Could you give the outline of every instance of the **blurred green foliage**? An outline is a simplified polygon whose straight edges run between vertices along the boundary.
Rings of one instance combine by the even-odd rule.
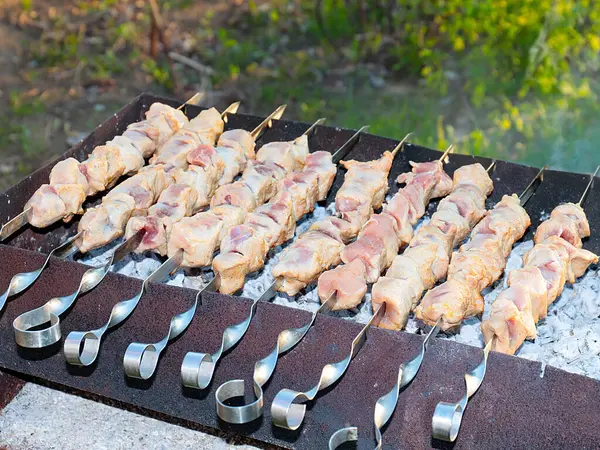
[[[588,171],[600,161],[595,148],[600,136],[599,73],[600,63],[600,2],[596,0],[331,0],[249,0],[245,2],[207,1],[202,13],[193,17],[193,26],[180,24],[171,28],[175,41],[180,30],[193,36],[193,44],[186,54],[212,69],[211,82],[215,89],[244,91],[246,105],[255,112],[267,112],[275,103],[288,102],[298,117],[308,121],[326,115],[331,123],[352,128],[370,122],[372,132],[398,138],[413,130],[417,132],[416,142],[441,148],[454,141],[463,152],[508,158],[539,165],[546,162],[567,169]],[[33,59],[41,66],[62,66],[76,68],[90,77],[102,80],[138,68],[163,90],[173,86],[165,59],[153,60],[147,53],[148,14],[137,15],[135,20],[122,20],[119,14],[109,15],[103,23],[102,38],[97,44],[69,25],[62,14],[53,17],[53,27],[60,32],[31,49]],[[196,2],[188,0],[165,0],[160,2],[165,17],[196,10]],[[81,13],[93,14],[123,5],[115,0],[76,1]],[[22,105],[13,100],[15,111],[35,111],[36,105]],[[21,0],[24,12],[32,9],[32,1]]]
[[[594,143],[600,132],[599,84],[597,78],[600,60],[600,2],[589,0],[399,0],[391,2],[372,0],[300,0],[294,3],[281,0],[273,0],[268,3],[249,1],[248,12],[239,22],[215,29],[207,25],[201,32],[217,43],[201,54],[217,71],[213,77],[216,84],[243,79],[260,86],[259,98],[262,104],[295,100],[306,121],[323,114],[346,126],[357,126],[367,121],[371,123],[373,132],[398,137],[410,129],[416,129],[422,143],[443,147],[450,142],[457,142],[462,151],[517,159],[536,164],[547,162],[569,169],[589,170],[589,162],[600,163],[594,151]],[[414,95],[396,95],[382,86],[373,87],[366,67],[373,64],[387,68],[386,81],[413,79],[416,91]],[[345,88],[340,93],[321,83],[331,81],[333,68],[347,68],[346,75],[341,81]],[[458,111],[467,115],[466,120],[457,120]]]

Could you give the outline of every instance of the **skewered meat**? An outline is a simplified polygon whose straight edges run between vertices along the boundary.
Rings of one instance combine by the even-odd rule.
[[[366,271],[365,266],[360,259],[356,259],[346,265],[340,265],[331,270],[325,272],[319,277],[318,290],[319,297],[325,301],[333,294],[336,293],[336,302],[333,307],[332,310],[350,309],[359,305],[367,291],[367,285],[364,281],[366,276]]]
[[[425,163],[411,163],[412,171],[399,176],[398,181],[407,185],[398,191],[384,207],[383,212],[372,216],[359,232],[357,240],[344,248],[340,259],[346,264],[352,264],[352,268],[345,270],[343,266],[324,273],[319,278],[319,295],[322,301],[326,301],[332,291],[336,292],[336,309],[356,307],[362,299],[358,294],[367,290],[367,283],[375,283],[383,271],[392,264],[401,246],[409,242],[413,232],[412,228],[419,218],[423,216],[427,205],[432,197],[448,195],[452,187],[452,179],[444,172],[441,161]],[[356,274],[363,273],[362,282]],[[327,287],[320,288],[323,282]],[[359,260],[363,267],[359,269]],[[351,278],[346,280],[346,275]]]
[[[83,233],[78,245],[80,253],[85,253],[91,250],[102,246],[121,236],[128,221],[132,216],[144,215],[150,206],[154,204],[162,191],[174,181],[171,173],[167,172],[165,166],[148,166],[132,177],[122,182],[104,197],[101,204],[93,208],[89,208],[82,217],[78,225],[78,230]]]
[[[441,318],[441,329],[446,330],[456,327],[467,317],[482,313],[484,304],[480,292],[499,278],[504,269],[508,255],[515,242],[522,237],[530,223],[529,216],[520,204],[520,199],[515,195],[504,197],[494,208],[471,232],[471,240],[453,255],[448,271],[448,280],[443,284],[429,291],[416,309],[416,317],[431,325]]]
[[[110,196],[114,193],[123,193],[131,196],[134,200],[133,209],[124,208],[123,203],[113,211],[100,212],[95,209],[91,213],[95,217],[105,218],[96,224],[87,219],[80,222],[80,231],[85,231],[80,246],[80,251],[85,252],[102,246],[123,234],[123,227],[132,217],[127,234],[128,238],[142,228],[147,232],[138,252],[152,244],[157,246],[164,255],[166,251],[166,240],[173,221],[190,214],[207,205],[224,170],[224,162],[212,146],[204,144],[194,144],[195,148],[188,155],[196,165],[189,166],[187,172],[169,165],[153,165],[140,169],[139,173],[113,189],[98,208],[111,209]],[[204,133],[204,141],[216,135],[207,128],[210,124],[218,131],[223,129],[223,122],[218,114],[218,120],[214,120],[212,111],[203,116],[204,110],[198,117],[185,125],[187,133]],[[169,147],[170,143],[179,139],[176,134],[163,147]],[[155,209],[150,208],[158,201]],[[142,217],[150,213],[150,217]],[[103,231],[96,231],[97,227]]]
[[[380,159],[366,162],[352,161],[341,161],[342,166],[347,169],[347,175],[343,184],[336,195],[335,201],[337,212],[341,214],[342,218],[350,222],[360,223],[360,227],[366,222],[375,209],[380,208],[389,188],[387,178],[393,159],[391,152],[385,152]]]
[[[293,214],[293,202],[290,194],[278,193],[283,179],[294,174],[286,175],[286,171],[275,162],[267,159],[269,152],[259,152],[262,161],[251,161],[239,165],[246,167],[239,181],[219,186],[211,200],[211,210],[197,214],[204,236],[190,230],[195,225],[195,217],[174,224],[169,240],[168,251],[170,257],[182,248],[184,253],[182,266],[195,267],[208,265],[213,261],[213,256],[227,234],[227,245],[232,245],[232,253],[246,252],[249,259],[245,264],[250,268],[256,260],[257,250],[269,249],[268,243],[282,242],[290,236],[289,214]],[[227,261],[227,268],[232,277],[244,270],[238,257],[230,257]],[[241,138],[244,143],[247,135],[230,133],[223,141],[233,149],[243,147],[234,144],[233,138]],[[210,216],[225,206],[235,212],[235,220],[230,220],[231,214],[225,214],[219,221]],[[286,145],[280,147],[296,156],[302,154],[297,145]],[[246,218],[246,228],[237,230],[235,225],[241,225]],[[252,147],[252,152],[237,153],[241,156],[254,155]],[[258,207],[270,198],[269,205]],[[249,241],[240,240],[241,235]],[[223,219],[228,219],[223,225]],[[311,159],[309,154],[306,161]]]
[[[76,214],[81,214],[81,205],[85,198],[85,191],[82,185],[76,184],[61,184],[57,185],[42,185],[34,194],[25,206],[25,210],[30,209],[28,215],[28,220],[31,225],[42,228],[50,225],[61,219],[68,221]]]
[[[225,293],[232,293],[242,288],[247,274],[258,270],[263,267],[269,249],[293,236],[296,222],[305,214],[313,210],[321,191],[328,191],[334,178],[329,176],[334,166],[329,157],[329,166],[324,163],[326,159],[317,154],[317,160],[322,161],[317,165],[305,165],[303,171],[290,173],[281,181],[279,194],[268,203],[248,216],[244,224],[234,227],[227,231],[226,236],[221,245],[221,252],[213,261],[213,269],[220,282],[219,291]],[[324,187],[317,184],[319,180],[329,185]],[[335,245],[340,244],[335,240]]]
[[[295,295],[310,283],[316,281],[319,275],[333,265],[339,264],[344,244],[354,237],[369,218],[375,208],[380,208],[388,188],[387,179],[393,157],[390,152],[386,152],[377,160],[366,162],[350,161],[341,163],[348,169],[341,187],[336,195],[336,207],[342,218],[329,217],[313,224],[307,233],[303,234],[282,253],[273,271],[279,290],[291,295]],[[323,199],[326,194],[320,191],[318,196]],[[332,180],[331,169],[328,170],[328,176]],[[307,168],[311,167],[307,162]]]
[[[578,277],[582,276],[590,265],[598,261],[598,256],[582,248],[581,238],[589,236],[589,223],[580,205],[569,203],[557,207],[552,212],[550,218],[540,224],[534,238],[535,246],[523,256],[524,267],[510,273],[508,279],[508,288],[501,293],[492,305],[489,318],[483,321],[481,326],[486,342],[494,339],[492,349],[513,355],[526,339],[534,339],[536,335],[535,324],[542,318],[546,317],[548,307],[560,295],[566,282],[573,283]]]
[[[143,158],[151,154],[176,131],[188,121],[184,114],[166,105],[154,103],[146,114],[146,120],[130,125],[124,134],[94,149],[88,159],[80,163],[71,158],[57,164],[50,174],[50,185],[42,185],[34,194],[25,207],[31,209],[28,214],[28,220],[34,226],[45,227],[61,219],[67,222],[75,215],[82,213],[82,204],[86,197],[107,189],[113,186],[121,175],[137,171],[144,163]]]
[[[245,214],[243,209],[230,205],[221,205],[208,211],[199,213],[191,217],[187,217],[176,223],[174,225],[168,240],[168,253],[170,257],[182,248],[183,252],[183,258],[182,267],[202,267],[210,265],[215,251],[224,236],[226,231],[236,225],[243,223]]]
[[[80,162],[73,158],[68,158],[57,163],[52,169],[50,175],[50,185],[65,185],[72,184],[81,185],[83,188],[86,196],[94,194],[90,188]]]
[[[454,172],[452,192],[440,202],[429,223],[421,228],[417,234],[413,237],[404,253],[396,256],[387,273],[374,284],[372,290],[373,309],[377,309],[382,303],[386,303],[385,316],[378,326],[390,329],[400,329],[404,327],[411,309],[417,305],[424,291],[429,289],[446,276],[449,264],[451,250],[462,241],[468,232],[485,214],[485,198],[492,192],[493,184],[485,169],[479,163],[461,167]]]

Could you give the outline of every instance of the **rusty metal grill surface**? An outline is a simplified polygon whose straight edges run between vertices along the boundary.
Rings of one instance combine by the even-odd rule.
[[[122,357],[131,340],[150,342],[163,336],[171,316],[188,308],[196,291],[164,285],[153,285],[129,321],[108,334],[96,364],[86,369],[66,365],[59,345],[40,351],[28,351],[15,346],[11,323],[16,316],[74,288],[85,268],[83,264],[54,260],[32,288],[10,301],[0,316],[0,367],[60,388],[190,427],[247,435],[263,443],[302,449],[325,448],[331,432],[350,424],[360,427],[359,448],[373,448],[372,416],[375,400],[393,385],[399,364],[417,353],[422,336],[377,329],[370,331],[368,341],[336,388],[310,404],[305,424],[297,433],[271,427],[269,407],[276,392],[285,387],[300,389],[312,385],[324,364],[345,356],[360,325],[339,318],[321,317],[299,346],[279,361],[274,377],[265,390],[265,415],[254,423],[242,427],[219,422],[215,410],[214,390],[225,381],[238,376],[251,380],[254,362],[265,356],[264,342],[273,342],[280,330],[305,323],[310,313],[271,304],[260,304],[247,336],[218,366],[212,386],[204,392],[182,389],[179,372],[186,351],[215,351],[225,327],[245,317],[250,301],[218,294],[206,294],[189,330],[167,349],[154,378],[148,382],[133,381],[123,376]],[[436,338],[431,344],[418,377],[401,395],[398,407],[384,435],[388,448],[592,448],[600,444],[600,387],[597,381],[549,367],[540,378],[541,364],[492,352],[485,384],[469,404],[457,443],[449,444],[430,440],[431,417],[437,401],[458,399],[464,391],[462,375],[481,359],[479,349]],[[27,228],[0,247],[0,286],[6,286],[13,274],[39,266],[47,252],[67,233],[73,234],[75,226],[59,224],[40,232]],[[63,336],[71,330],[94,328],[106,317],[114,303],[136,292],[142,281],[110,272],[105,283],[82,297],[62,319]],[[551,171],[527,206],[533,223],[524,239],[530,239],[542,215],[563,201],[576,201],[587,183],[586,175]],[[144,93],[95,130],[89,137],[59,158],[74,156],[80,160],[97,145],[122,132],[127,124],[139,119],[147,107],[157,99],[176,106],[175,102]],[[0,196],[0,224],[20,212],[28,197],[48,178],[52,162]],[[537,169],[500,161],[493,175],[495,189],[487,204],[492,206],[502,195],[522,191]],[[409,169],[408,160],[425,161],[439,157],[439,152],[412,145],[396,159],[389,177],[392,194],[396,191],[395,176]],[[600,186],[596,185],[585,207],[593,233],[583,246],[597,254],[600,250]],[[392,148],[397,141],[366,135],[346,159],[369,160]],[[311,151],[337,149],[353,132],[327,127],[311,139]],[[303,124],[280,121],[258,143],[294,138],[306,128]],[[232,115],[228,128],[243,127],[249,130],[262,120],[254,116]],[[473,162],[473,157],[455,155],[448,166],[449,174],[461,165]],[[332,201],[344,177],[339,173],[326,202]],[[189,107],[188,114],[196,115],[200,108]],[[488,160],[475,158],[485,164]]]

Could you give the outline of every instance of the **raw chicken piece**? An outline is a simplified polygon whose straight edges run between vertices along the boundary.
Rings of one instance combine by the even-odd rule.
[[[221,242],[221,253],[214,258],[212,265],[215,276],[219,277],[219,292],[226,294],[231,294],[242,288],[247,274],[257,270],[263,266],[264,262],[263,256],[268,252],[268,247],[267,243],[259,233],[253,228],[245,224],[233,227],[229,230]]]
[[[180,110],[159,102],[154,102],[145,114],[147,120],[152,120],[160,116],[165,118],[170,128],[175,132],[188,123],[188,120],[184,113]]]
[[[76,184],[67,184],[49,185],[45,184],[38,189],[24,207],[24,210],[31,208],[27,216],[29,222],[32,226],[41,228],[46,227],[62,219],[67,222],[76,214],[81,214],[82,210],[81,206],[86,198],[83,186]]]
[[[234,130],[229,130],[224,132],[220,137],[218,141],[218,146],[229,147],[238,150],[243,156],[244,154],[246,160],[251,160],[255,159],[255,143],[250,133],[245,130],[238,129]]]
[[[341,251],[343,247],[342,243],[318,231],[308,231],[299,238],[294,244],[283,251],[278,262],[273,269],[273,275],[278,283],[278,289],[290,295],[295,295],[303,288],[318,278],[319,274],[331,266],[339,264]]]
[[[275,199],[260,207],[254,212],[247,216],[246,223],[258,230],[260,229],[270,248],[272,248],[282,244],[293,237],[295,229],[296,220],[293,209],[293,204],[290,193],[286,191],[281,191]]]
[[[355,222],[348,222],[342,218],[332,217],[328,217],[312,224],[310,230],[319,231],[345,244],[352,240],[360,231],[360,225]]]
[[[366,222],[375,209],[380,209],[388,189],[388,183],[387,179],[393,158],[391,152],[385,152],[380,159],[366,162],[352,161],[342,161],[341,163],[347,170],[344,182],[336,194],[336,208],[343,218],[349,221],[358,220],[361,226]]]
[[[441,318],[440,328],[445,331],[455,328],[467,317],[483,313],[484,304],[483,299],[479,293],[475,291],[465,282],[449,278],[446,282],[434,288],[427,293],[415,311],[417,318],[429,324],[434,324]]]
[[[279,190],[289,192],[292,198],[294,209],[294,214],[297,220],[310,212],[314,210],[318,195],[318,178],[315,172],[306,172],[290,173],[281,181]]]
[[[86,195],[91,195],[91,191],[86,177],[80,168],[81,164],[74,158],[68,158],[57,163],[50,172],[50,185],[67,184],[77,184],[82,186]]]
[[[366,270],[364,265],[359,258],[346,265],[341,265],[320,275],[318,282],[318,294],[323,303],[335,292],[336,302],[332,309],[334,310],[349,309],[356,307],[361,303],[367,290],[367,285],[365,281],[366,274]]]
[[[271,142],[262,146],[256,153],[256,160],[260,162],[266,161],[270,161],[280,166],[287,172],[297,171],[302,169],[304,165],[304,158],[299,159],[295,153],[293,143],[285,142]],[[308,154],[308,144],[306,148]]]
[[[245,214],[240,208],[229,205],[223,205],[206,212],[199,213],[191,217],[187,217],[174,224],[169,237],[168,248],[168,255],[172,256],[180,249],[184,250],[183,267],[204,267],[211,264],[214,253],[217,249],[227,230],[241,223]]]
[[[109,196],[104,198],[101,205],[87,210],[86,214],[80,220],[78,230],[84,233],[79,243],[79,252],[85,253],[117,238],[121,236],[131,212],[135,209],[135,200],[129,195],[122,193]]]
[[[108,146],[97,146],[88,159],[81,164],[81,169],[88,181],[89,185],[89,190],[94,193],[103,191],[113,186],[120,176],[124,173],[125,167],[118,149]]]
[[[511,272],[508,276],[508,286],[526,286],[530,295],[532,306],[532,314],[535,324],[541,318],[546,318],[548,306],[551,302],[549,298],[545,280],[539,268],[534,266],[528,266]]]
[[[185,134],[177,133],[162,146],[155,154],[150,161],[153,164],[169,164],[179,168],[186,169],[188,166],[188,155],[200,145],[198,138]]]
[[[391,278],[383,275],[373,287],[372,290],[372,298],[373,310],[376,311],[383,303],[387,304],[384,316],[378,325],[379,327],[394,330],[400,330],[406,325],[410,311],[410,305],[416,302],[421,293],[418,284],[412,283],[409,279]]]
[[[246,160],[243,153],[233,148],[219,146],[215,149],[224,162],[225,166],[223,174],[218,183],[220,186],[232,183],[235,177],[245,169],[246,165]]]
[[[355,260],[360,259],[366,269],[366,283],[374,283],[384,269],[390,266],[399,249],[399,245],[396,232],[396,221],[390,216],[386,214],[376,214],[367,222],[360,232],[356,241],[350,244],[342,251],[341,258],[344,263],[348,264]]]
[[[121,136],[128,138],[141,155],[145,158],[149,158],[155,151],[157,147],[155,143],[158,138],[158,131],[156,127],[150,123],[146,125],[133,126],[136,124],[131,124]],[[153,136],[153,139],[148,136]]]
[[[237,206],[243,209],[247,212],[253,211],[257,205],[257,200],[252,191],[244,181],[238,181],[231,184],[222,186],[217,189],[211,201],[211,208],[226,204]]]
[[[453,182],[454,186],[473,186],[479,190],[486,197],[490,195],[493,190],[493,183],[486,170],[480,163],[475,163],[457,168],[453,175]]]
[[[318,177],[318,192],[317,201],[324,201],[332,185],[337,172],[337,167],[332,161],[332,155],[328,152],[322,151],[318,151],[307,155],[305,162],[304,172],[316,172]]]
[[[122,161],[125,167],[123,174],[128,175],[136,172],[146,164],[142,155],[130,139],[124,136],[117,136],[110,141],[106,142],[105,146],[116,148],[119,152]]]
[[[141,243],[136,249],[136,253],[141,253],[150,250],[162,255],[167,254],[167,246],[173,225],[191,214],[197,199],[197,195],[195,189],[185,184],[173,184],[161,193],[157,203],[148,209],[148,216],[144,217],[134,217],[127,224],[126,236],[129,238],[139,230],[144,229],[145,233]]]
[[[182,131],[194,133],[202,143],[214,145],[218,137],[223,133],[224,123],[220,113],[213,107],[202,111],[197,116],[182,127]]]

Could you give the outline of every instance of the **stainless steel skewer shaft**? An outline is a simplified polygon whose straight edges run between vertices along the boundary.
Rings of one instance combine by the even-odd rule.
[[[275,426],[290,430],[297,430],[301,425],[304,419],[306,411],[306,405],[297,402],[304,402],[314,400],[320,391],[336,383],[345,373],[353,359],[363,346],[366,341],[366,335],[368,330],[373,324],[377,324],[385,314],[385,304],[383,304],[352,341],[350,352],[345,358],[338,362],[325,365],[322,370],[320,378],[317,384],[307,391],[300,392],[285,388],[278,392],[273,401],[271,408],[272,421]]]
[[[28,288],[38,279],[53,257],[61,259],[66,259],[72,255],[77,251],[77,246],[76,242],[82,234],[80,232],[62,244],[56,247],[49,253],[44,262],[38,269],[28,272],[19,273],[13,276],[6,291],[0,295],[0,310],[1,312],[9,298],[22,292]]]
[[[218,388],[215,395],[217,407],[217,414],[223,420],[230,423],[241,424],[250,422],[260,417],[263,413],[264,404],[262,388],[271,377],[275,370],[279,357],[293,348],[304,338],[314,323],[319,313],[325,313],[330,312],[336,300],[334,294],[327,301],[323,303],[312,315],[309,321],[302,327],[287,329],[279,333],[276,344],[269,354],[255,364],[253,378],[255,399],[251,403],[240,406],[230,406],[225,403],[230,399],[243,396],[245,391],[245,381],[241,379],[227,381]],[[274,296],[275,291],[271,290]]]
[[[380,450],[383,444],[382,431],[383,427],[387,424],[396,408],[401,390],[411,383],[416,376],[422,364],[429,341],[437,335],[440,329],[439,324],[441,320],[438,320],[425,337],[421,345],[421,349],[418,355],[400,366],[396,383],[390,391],[378,399],[375,406],[374,417],[375,431],[377,444],[375,449]],[[345,442],[356,441],[358,437],[358,431],[356,427],[348,427],[336,431],[331,437],[329,443],[329,449],[333,450]]]

